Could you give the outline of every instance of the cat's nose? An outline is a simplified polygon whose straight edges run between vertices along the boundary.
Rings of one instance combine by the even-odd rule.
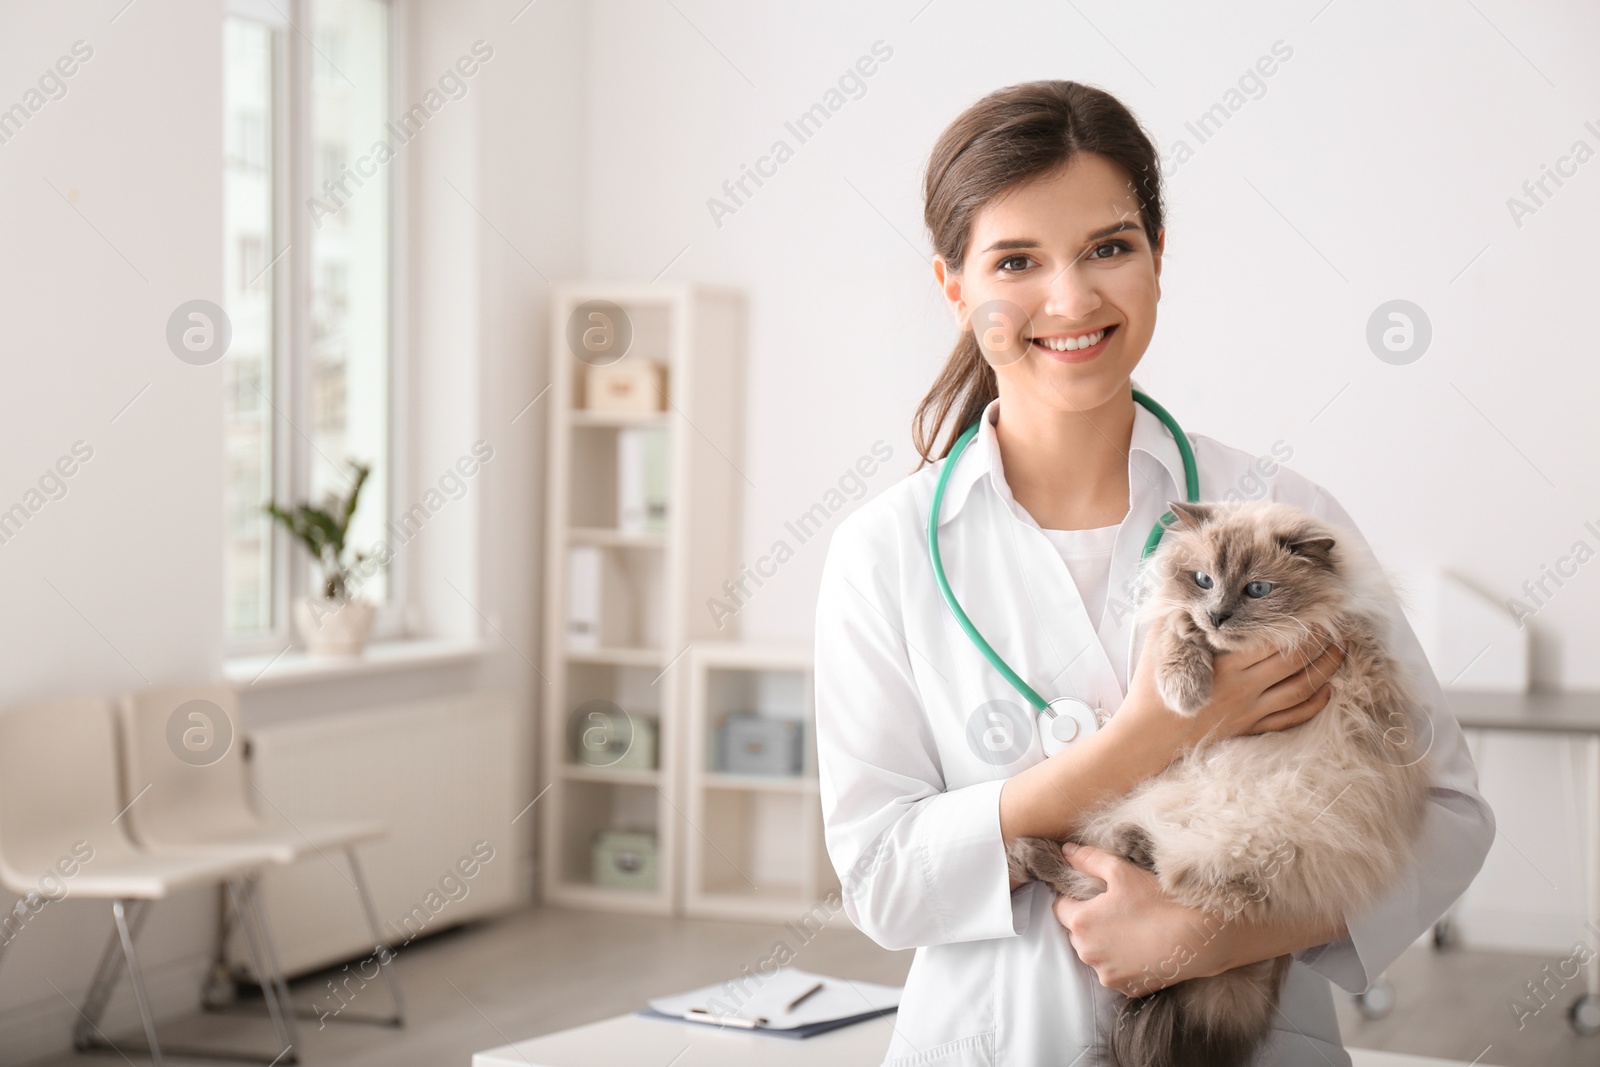
[[[1232,612],[1218,612],[1214,611],[1209,613],[1210,619],[1214,627],[1220,628],[1227,619],[1231,617]]]

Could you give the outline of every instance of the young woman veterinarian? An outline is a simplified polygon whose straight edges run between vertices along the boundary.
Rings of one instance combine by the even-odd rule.
[[[1132,115],[1111,95],[1070,81],[1013,85],[973,104],[938,139],[925,176],[925,218],[937,253],[933,271],[962,335],[918,413],[913,436],[926,464],[843,520],[831,541],[818,598],[815,645],[817,736],[826,842],[850,920],[884,948],[916,950],[885,1064],[1065,1067],[1098,1043],[1121,996],[1291,953],[1277,1028],[1258,1060],[1261,1065],[1346,1065],[1329,983],[1360,993],[1445,911],[1480,869],[1495,831],[1461,733],[1410,626],[1394,652],[1413,668],[1427,700],[1434,784],[1414,867],[1372,908],[1309,928],[1269,928],[1235,920],[1219,929],[1166,897],[1144,871],[1108,851],[1068,848],[1071,863],[1107,881],[1107,892],[1085,903],[1057,897],[1042,883],[1011,884],[1004,849],[1018,835],[1070,840],[1078,813],[1158,772],[1208,731],[1216,738],[1292,728],[1320,711],[1342,652],[1320,640],[1296,655],[1238,652],[1218,655],[1214,699],[1191,721],[1161,702],[1131,604],[1140,556],[1171,501],[1257,495],[1297,505],[1362,537],[1331,494],[1303,476],[1201,435],[1190,435],[1197,489],[1167,418],[1150,409],[1132,375],[1154,332],[1164,234],[1158,155]],[[935,573],[932,538],[951,597],[1017,680],[1011,681],[959,622]],[[949,465],[938,515],[929,531],[936,484]],[[957,458],[948,458],[960,434],[976,425]]]

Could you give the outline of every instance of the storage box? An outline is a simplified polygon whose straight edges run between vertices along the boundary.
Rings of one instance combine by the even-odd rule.
[[[624,358],[615,363],[588,366],[585,381],[585,408],[593,412],[645,414],[665,410],[666,369],[663,364],[648,360]]]
[[[801,724],[798,720],[766,717],[750,712],[736,712],[729,714],[718,729],[717,766],[720,771],[733,774],[792,776],[801,774]]]
[[[656,888],[657,848],[654,831],[603,830],[596,833],[593,840],[593,880],[596,885],[619,888],[648,890]]]
[[[630,715],[620,722],[608,723],[590,720],[585,708],[581,706],[573,712],[574,721],[569,728],[577,761],[585,765],[634,770],[657,769],[658,733],[658,720],[652,716]]]

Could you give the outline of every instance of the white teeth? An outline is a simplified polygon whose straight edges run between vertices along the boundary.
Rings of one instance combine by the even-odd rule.
[[[1099,342],[1105,335],[1105,329],[1090,334],[1075,338],[1065,338],[1037,339],[1039,343],[1056,351],[1074,351],[1090,347]]]

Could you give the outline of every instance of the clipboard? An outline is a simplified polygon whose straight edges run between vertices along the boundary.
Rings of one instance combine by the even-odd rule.
[[[835,977],[784,967],[769,976],[751,974],[684,993],[651,999],[638,1015],[730,1029],[736,1026],[741,1030],[789,1038],[803,1038],[897,1011],[903,988]],[[786,1006],[819,982],[823,987],[788,1012]],[[699,1015],[689,1015],[691,1009],[699,1009]]]

